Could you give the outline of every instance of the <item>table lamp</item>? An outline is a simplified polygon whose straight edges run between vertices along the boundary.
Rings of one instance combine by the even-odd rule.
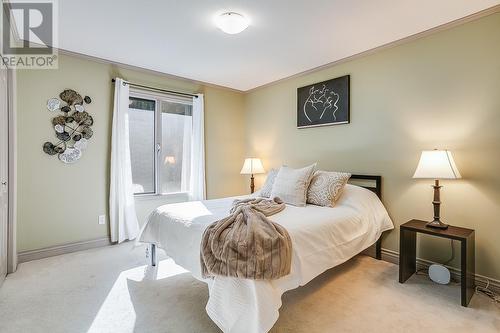
[[[255,189],[254,180],[254,174],[258,174],[265,173],[261,160],[258,158],[246,158],[244,162],[244,164],[241,170],[240,174],[249,174],[251,175],[251,179],[250,186],[251,193],[254,193],[254,187]]]
[[[432,150],[430,151],[422,151],[419,163],[415,172],[413,178],[434,179],[435,183],[433,186],[434,190],[434,198],[433,202],[434,210],[434,220],[426,225],[428,227],[443,229],[447,229],[448,225],[441,222],[440,219],[440,188],[439,179],[459,179],[461,176],[453,159],[451,152],[447,150]]]

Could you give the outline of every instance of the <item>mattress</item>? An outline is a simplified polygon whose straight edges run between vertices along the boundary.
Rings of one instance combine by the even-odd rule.
[[[259,333],[269,331],[278,319],[282,293],[305,284],[326,270],[346,261],[375,243],[382,233],[393,228],[393,224],[384,206],[374,193],[364,188],[347,184],[341,197],[333,208],[310,205],[303,207],[287,206],[283,211],[270,217],[271,220],[284,226],[290,235],[292,242],[292,266],[290,274],[277,280],[266,280],[260,281],[218,276],[213,279],[202,279],[201,274],[199,250],[203,232],[208,225],[228,215],[233,201],[248,196],[170,204],[159,207],[151,214],[137,241],[154,244],[163,249],[179,265],[190,271],[194,277],[207,283],[209,288],[209,298],[206,308],[207,313],[223,332],[239,332]]]

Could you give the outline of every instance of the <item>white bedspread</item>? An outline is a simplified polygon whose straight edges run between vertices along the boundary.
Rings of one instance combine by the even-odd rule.
[[[190,271],[195,277],[208,283],[210,296],[206,308],[208,315],[224,332],[253,333],[266,332],[270,330],[278,318],[281,305],[281,297],[284,292],[305,284],[326,270],[342,263],[359,253],[376,242],[382,232],[393,228],[393,224],[384,207],[376,195],[370,191],[354,185],[347,185],[341,198],[334,208],[321,207],[312,205],[304,207],[287,206],[285,210],[271,217],[272,220],[284,226],[291,236],[293,249],[292,269],[289,275],[277,280],[259,281],[226,277],[218,277],[208,280],[201,279],[199,251],[201,239],[204,229],[211,223],[227,216],[232,203],[236,197],[165,205],[154,210],[139,237],[140,242],[153,243],[164,250],[179,265]]]

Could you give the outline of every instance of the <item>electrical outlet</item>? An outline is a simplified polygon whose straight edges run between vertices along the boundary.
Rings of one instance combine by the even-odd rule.
[[[101,225],[105,225],[106,223],[106,216],[104,215],[99,215],[98,218],[98,224]]]

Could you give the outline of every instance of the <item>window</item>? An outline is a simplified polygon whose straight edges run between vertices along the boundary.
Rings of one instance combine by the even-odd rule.
[[[193,126],[192,117],[192,100],[188,98],[182,98],[165,94],[155,94],[136,91],[130,91],[129,126],[132,176],[135,195],[148,194],[163,194],[185,192],[189,192],[190,182],[192,130]]]

